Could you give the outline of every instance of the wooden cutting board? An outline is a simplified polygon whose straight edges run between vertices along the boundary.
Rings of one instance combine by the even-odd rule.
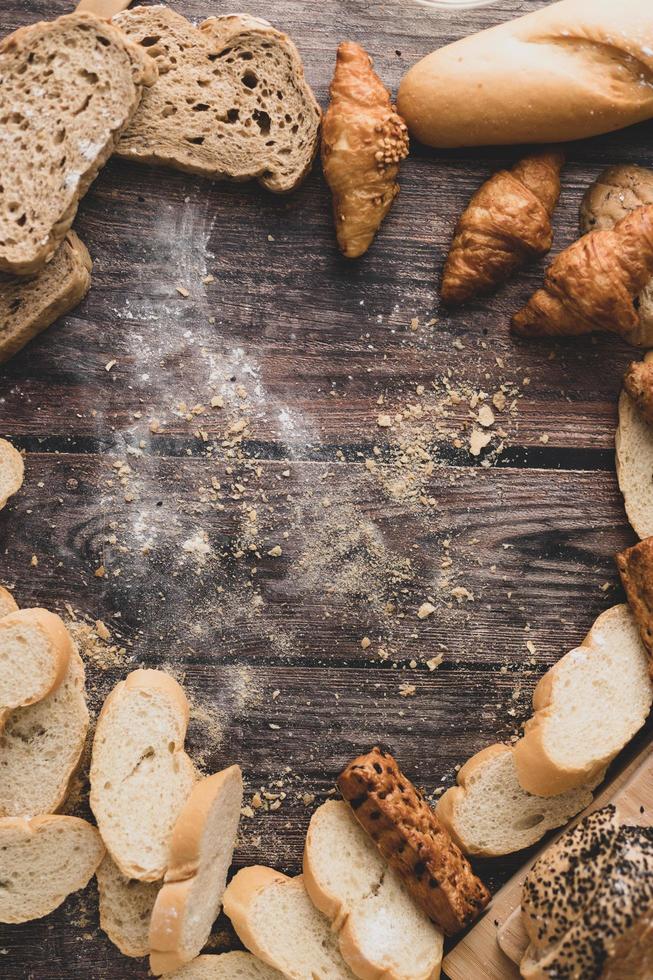
[[[528,943],[519,911],[522,885],[525,876],[534,862],[550,845],[550,840],[534,858],[524,865],[495,895],[484,916],[445,958],[443,965],[444,974],[452,980],[510,980],[520,976],[517,966]],[[649,742],[622,772],[607,784],[587,809],[575,819],[576,823],[589,813],[611,802],[616,805],[622,822],[643,825],[653,825],[653,743]]]
[[[93,13],[100,17],[109,18],[118,13],[128,8],[133,0],[80,0],[76,8],[77,11],[81,11]]]

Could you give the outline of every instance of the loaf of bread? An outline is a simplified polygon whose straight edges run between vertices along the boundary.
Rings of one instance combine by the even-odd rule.
[[[564,0],[435,51],[412,68],[401,83],[397,104],[413,135],[428,145],[443,147],[560,142],[578,139],[616,130],[653,117],[653,5],[647,0]]]

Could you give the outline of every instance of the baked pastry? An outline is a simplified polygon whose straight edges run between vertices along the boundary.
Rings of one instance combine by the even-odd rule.
[[[490,896],[484,885],[474,874],[469,863],[454,843],[422,795],[402,773],[392,755],[376,747],[372,751],[356,759],[345,768],[338,778],[338,786],[343,796],[350,804],[359,822],[373,839],[385,859],[397,871],[415,900],[436,924],[448,935],[453,935],[471,923],[488,903]]]
[[[641,638],[649,656],[651,665],[653,665],[653,537],[649,537],[634,546],[624,550],[616,556],[617,565],[630,607],[639,628]]]
[[[461,304],[477,295],[492,291],[530,260],[546,254],[551,248],[553,236],[551,218],[560,194],[560,174],[564,161],[562,152],[550,151],[525,157],[509,171],[502,170],[492,176],[473,196],[456,226],[453,242],[444,269],[441,290],[442,299],[449,304]]]
[[[332,193],[337,239],[341,252],[348,258],[357,258],[367,251],[399,191],[399,186],[396,181],[401,161],[408,155],[408,139],[406,125],[393,107],[389,93],[374,71],[370,57],[359,44],[344,41],[338,49],[335,73],[330,88],[331,101],[324,118],[322,136],[322,160],[325,177]]]
[[[653,425],[653,361],[649,360],[632,362],[629,366],[623,380],[624,389],[633,401],[638,411],[648,424]]]
[[[635,346],[653,345],[653,325],[646,325],[640,317],[635,299],[653,275],[653,206],[646,206],[631,212],[611,230],[590,232],[557,256],[547,271],[544,288],[535,293],[526,307],[513,317],[513,330],[522,337],[578,335],[599,331],[616,333]]]

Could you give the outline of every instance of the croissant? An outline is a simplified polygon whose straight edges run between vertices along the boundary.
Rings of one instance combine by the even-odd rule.
[[[653,204],[632,211],[611,230],[597,230],[586,235],[557,256],[547,271],[544,288],[535,293],[526,307],[513,317],[513,330],[521,336],[578,335],[598,331],[617,333],[634,346],[653,346],[653,326],[640,318],[636,298],[653,275]]]
[[[510,171],[502,170],[492,176],[473,196],[467,208],[457,223],[451,248],[445,265],[441,287],[441,296],[447,304],[461,304],[480,294],[490,292],[530,260],[545,254],[551,248],[553,236],[551,218],[560,194],[560,174],[564,161],[562,152],[548,151],[524,158]]]
[[[330,88],[331,102],[323,120],[322,139],[322,157],[324,173],[332,194],[338,244],[343,254],[349,258],[359,257],[367,251],[399,190],[396,180],[400,163],[408,154],[408,136],[405,124],[392,105],[389,93],[373,70],[371,58],[358,44],[345,42],[339,46],[335,72]]]

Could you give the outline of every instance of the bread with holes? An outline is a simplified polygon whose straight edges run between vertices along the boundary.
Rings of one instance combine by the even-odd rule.
[[[214,179],[246,180],[257,179],[266,189],[280,193],[291,191],[302,181],[310,169],[317,150],[321,112],[304,74],[301,58],[292,41],[266,21],[242,14],[207,19],[198,28],[166,6],[136,7],[116,16],[113,22],[153,57],[159,68],[159,82],[146,93],[139,109],[118,145],[117,154],[141,162],[167,165]]]
[[[616,469],[619,486],[624,499],[626,514],[631,525],[640,539],[644,539],[653,535],[653,495],[649,492],[653,478],[653,427],[638,408],[635,400],[624,390],[620,395],[618,411],[619,421],[615,439],[616,451]],[[644,362],[647,366],[653,363],[653,351],[644,356]]]
[[[29,818],[0,818],[0,923],[21,923],[44,917],[61,905],[68,895],[85,887],[104,856],[105,850],[97,829],[85,820],[69,816],[48,815]]]
[[[533,845],[552,829],[562,826],[588,806],[593,798],[593,790],[604,777],[603,770],[588,784],[553,797],[545,798],[524,791],[519,782],[512,748],[501,743],[485,748],[467,761],[457,774],[457,786],[448,789],[437,803],[436,814],[458,846],[468,855],[479,857],[495,857],[510,854]]]
[[[22,486],[24,478],[24,462],[22,456],[9,441],[0,438],[0,510],[4,507],[8,501]]]
[[[168,980],[283,980],[282,975],[249,953],[236,951],[217,955],[201,955],[179,970],[167,975]]]
[[[443,944],[443,935],[411,898],[398,875],[391,869],[344,801],[329,800],[316,810],[309,825],[303,857],[304,884],[313,904],[331,921],[333,931],[337,934],[341,955],[357,977],[368,980],[382,977],[386,980],[436,980],[440,975]]]
[[[0,173],[3,179],[0,200],[0,270],[17,275],[34,275],[52,258],[72,224],[79,201],[113,151],[118,138],[138,107],[144,87],[154,83],[157,66],[113,24],[88,13],[71,13],[48,22],[41,22],[21,28],[0,42],[1,111]]]
[[[71,638],[61,619],[55,614],[40,608],[17,610],[0,619],[0,732],[10,713],[17,708],[32,705],[42,700],[58,688],[66,674],[73,647]]]
[[[0,363],[6,362],[39,334],[77,306],[85,296],[90,288],[92,263],[86,247],[74,232],[68,231],[64,240],[59,246],[50,262],[32,279],[14,278],[0,279]]]
[[[515,744],[514,755],[520,785],[528,792],[545,797],[552,797],[587,784],[596,778],[628,743],[645,722],[653,701],[653,686],[649,672],[647,655],[640,638],[636,623],[628,605],[617,605],[600,615],[580,646],[568,653],[541,678],[533,694],[533,715],[524,726],[524,737]]]
[[[77,769],[83,752],[89,725],[89,714],[86,701],[84,665],[77,651],[73,647],[65,676],[57,688],[37,703],[13,710],[6,718],[0,737],[0,817],[54,813],[59,809],[66,798],[71,778]]]
[[[208,941],[213,924],[219,913],[235,845],[243,797],[243,782],[240,768],[235,765],[223,771],[203,779],[194,786],[174,826],[168,849],[168,866],[162,887],[157,896],[151,918],[149,936],[151,972],[156,975],[173,971],[196,957]]]
[[[268,867],[254,866],[240,870],[228,885],[224,895],[224,909],[243,945],[258,958],[290,980],[311,980],[315,977],[323,977],[332,980],[352,980],[355,976],[342,957],[337,939],[326,917],[314,907],[307,893],[302,876],[290,878]]]
[[[100,926],[115,946],[126,956],[137,958],[147,956],[150,950],[149,941],[149,931],[151,915],[157,895],[161,886],[160,882],[145,882],[126,878],[116,866],[108,853],[96,871],[99,899],[99,910]]]
[[[90,804],[106,846],[117,866],[126,877],[151,882],[163,879],[168,863],[168,849],[175,824],[190,794],[195,778],[194,766],[183,748],[190,710],[183,690],[173,678],[161,671],[138,669],[115,687],[106,700],[97,722],[93,744],[90,774]]]

